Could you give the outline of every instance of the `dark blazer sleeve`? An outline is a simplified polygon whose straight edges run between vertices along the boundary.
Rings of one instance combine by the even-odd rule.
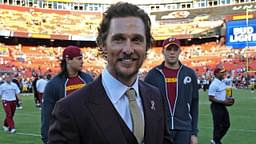
[[[49,129],[48,144],[79,144],[80,142],[80,140],[78,132],[78,128],[76,125],[74,118],[72,117],[72,113],[69,106],[71,106],[70,105],[69,101],[63,101],[63,99],[59,101],[56,104],[52,113],[53,121],[54,121],[52,125],[51,125]]]
[[[171,138],[167,121],[167,114],[165,104],[164,96],[160,94],[160,90],[156,87],[144,82],[140,82],[141,98],[142,96],[144,107],[144,117],[146,121],[145,132],[144,141],[145,139],[145,144],[172,144],[172,142]]]

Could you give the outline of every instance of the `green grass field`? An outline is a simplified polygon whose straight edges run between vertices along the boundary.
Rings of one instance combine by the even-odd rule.
[[[234,90],[233,94],[236,99],[235,105],[229,108],[231,120],[231,127],[226,135],[223,140],[223,144],[255,144],[256,138],[256,93],[252,93],[248,90]],[[34,106],[34,103],[32,95],[28,96],[23,96],[23,110],[17,110],[15,116],[15,122],[17,131],[16,134],[12,134],[6,133],[0,127],[0,144],[41,144],[40,137],[40,110]],[[212,128],[212,121],[211,114],[209,108],[209,104],[207,94],[206,92],[200,92],[200,115],[199,126],[200,130],[199,135],[199,144],[208,144],[211,138]],[[3,120],[5,115],[1,103],[0,110],[0,122],[2,126]]]

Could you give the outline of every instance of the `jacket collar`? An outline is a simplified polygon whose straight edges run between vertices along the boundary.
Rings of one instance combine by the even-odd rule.
[[[110,98],[113,103],[116,103],[124,94],[130,87],[127,86],[122,83],[115,78],[109,73],[107,69],[104,69],[104,70],[102,74],[102,83],[104,88],[106,92],[108,97]],[[139,94],[138,87],[138,76],[136,80],[134,83],[131,87],[135,89],[136,93]]]
[[[161,71],[164,67],[164,65],[165,61],[164,60],[161,64],[156,67],[157,69],[161,69]],[[180,60],[179,62],[179,66],[180,64],[179,70],[180,72],[180,69],[184,66],[181,62]]]
[[[121,125],[119,124],[121,118],[118,114],[118,113],[108,97],[106,92],[102,84],[102,76],[100,75],[94,82],[87,86],[87,88],[92,89],[91,93],[88,97],[88,103],[85,105],[88,105],[88,108],[92,115],[92,119],[94,119],[95,120],[104,136],[105,136],[108,143],[118,143],[127,144],[126,139],[123,133]]]
[[[110,143],[119,143],[126,144],[126,139],[119,124],[121,118],[113,105],[110,100],[107,96],[107,94],[102,84],[102,76],[100,75],[94,82],[87,86],[87,88],[92,89],[93,89],[90,96],[88,97],[89,103],[87,104],[90,111],[91,111],[92,115],[106,137],[106,138],[109,142]],[[145,131],[144,135],[145,143],[150,143],[151,139],[153,139],[151,131],[153,132],[154,132],[154,128],[153,131],[152,130],[152,126],[156,125],[155,121],[150,120],[155,119],[155,115],[160,111],[155,111],[153,107],[155,102],[151,93],[148,92],[149,88],[145,86],[144,82],[140,81],[139,82],[139,90],[142,101],[143,108],[144,112],[145,126]],[[109,132],[110,129],[113,132]]]

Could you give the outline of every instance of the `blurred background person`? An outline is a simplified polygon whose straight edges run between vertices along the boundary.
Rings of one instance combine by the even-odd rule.
[[[12,77],[12,82],[13,82],[17,85],[21,92],[21,87],[19,78],[19,74],[18,73],[14,73]],[[18,97],[17,99],[16,97],[17,102],[16,103],[16,108],[19,109],[23,109],[22,105],[22,101],[19,101]]]
[[[40,105],[38,94],[38,91],[36,87],[36,84],[38,80],[38,75],[36,74],[34,74],[33,78],[34,78],[32,82],[32,91],[34,96],[34,100],[36,107],[39,107]]]
[[[215,69],[214,72],[215,77],[211,83],[209,89],[208,93],[209,97],[209,101],[211,102],[211,106],[210,106],[212,114],[213,124],[213,139],[209,142],[212,144],[222,144],[221,140],[224,137],[228,130],[230,126],[230,120],[229,113],[226,107],[226,106],[230,106],[234,104],[234,99],[231,94],[231,96],[227,96],[226,89],[226,85],[224,81],[223,81],[226,71],[222,64],[218,64]]]
[[[16,132],[14,120],[13,118],[16,110],[17,100],[17,99],[20,100],[20,90],[17,85],[13,82],[12,81],[12,75],[10,74],[6,74],[5,81],[1,86],[0,84],[0,96],[2,96],[2,102],[5,113],[6,116],[4,120],[3,127],[4,131],[12,133],[14,133]]]
[[[41,107],[43,96],[45,88],[48,82],[48,81],[45,77],[44,75],[40,75],[38,81],[36,83],[36,87],[38,94],[39,103],[39,107]]]
[[[174,141],[175,144],[197,144],[198,142],[197,136],[198,130],[198,117],[199,97],[198,88],[197,77],[194,70],[184,65],[179,61],[179,57],[181,52],[181,48],[180,41],[175,38],[167,38],[163,43],[162,53],[164,56],[164,60],[161,65],[159,65],[150,70],[148,74],[145,78],[145,81],[157,87],[161,90],[161,94],[165,96],[168,119],[169,129],[171,133],[171,137]]]
[[[256,79],[254,75],[253,76],[252,75],[250,79],[249,83],[250,81],[251,93],[254,93],[254,91],[256,88]]]
[[[57,101],[62,98],[68,96],[73,92],[85,86],[91,82],[93,81],[93,80],[92,76],[88,74],[81,71],[83,66],[83,56],[82,52],[80,48],[76,46],[69,46],[64,49],[62,56],[62,60],[60,65],[61,67],[61,72],[51,79],[47,84],[45,88],[44,95],[42,102],[41,121],[41,137],[43,142],[47,144],[48,137],[48,133],[49,127],[52,122],[52,116],[51,114],[54,107]]]

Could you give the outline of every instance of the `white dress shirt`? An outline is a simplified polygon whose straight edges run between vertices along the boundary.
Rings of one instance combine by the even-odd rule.
[[[111,75],[106,68],[105,68],[102,73],[102,83],[104,88],[106,92],[108,97],[114,106],[117,111],[120,115],[130,130],[132,131],[132,119],[130,114],[129,103],[127,96],[125,96],[125,92],[130,88],[123,84]],[[144,118],[144,116],[142,104],[139,92],[139,88],[138,83],[139,81],[137,76],[137,78],[135,82],[131,87],[134,88],[137,94],[136,99],[136,101],[142,114],[143,120]]]

